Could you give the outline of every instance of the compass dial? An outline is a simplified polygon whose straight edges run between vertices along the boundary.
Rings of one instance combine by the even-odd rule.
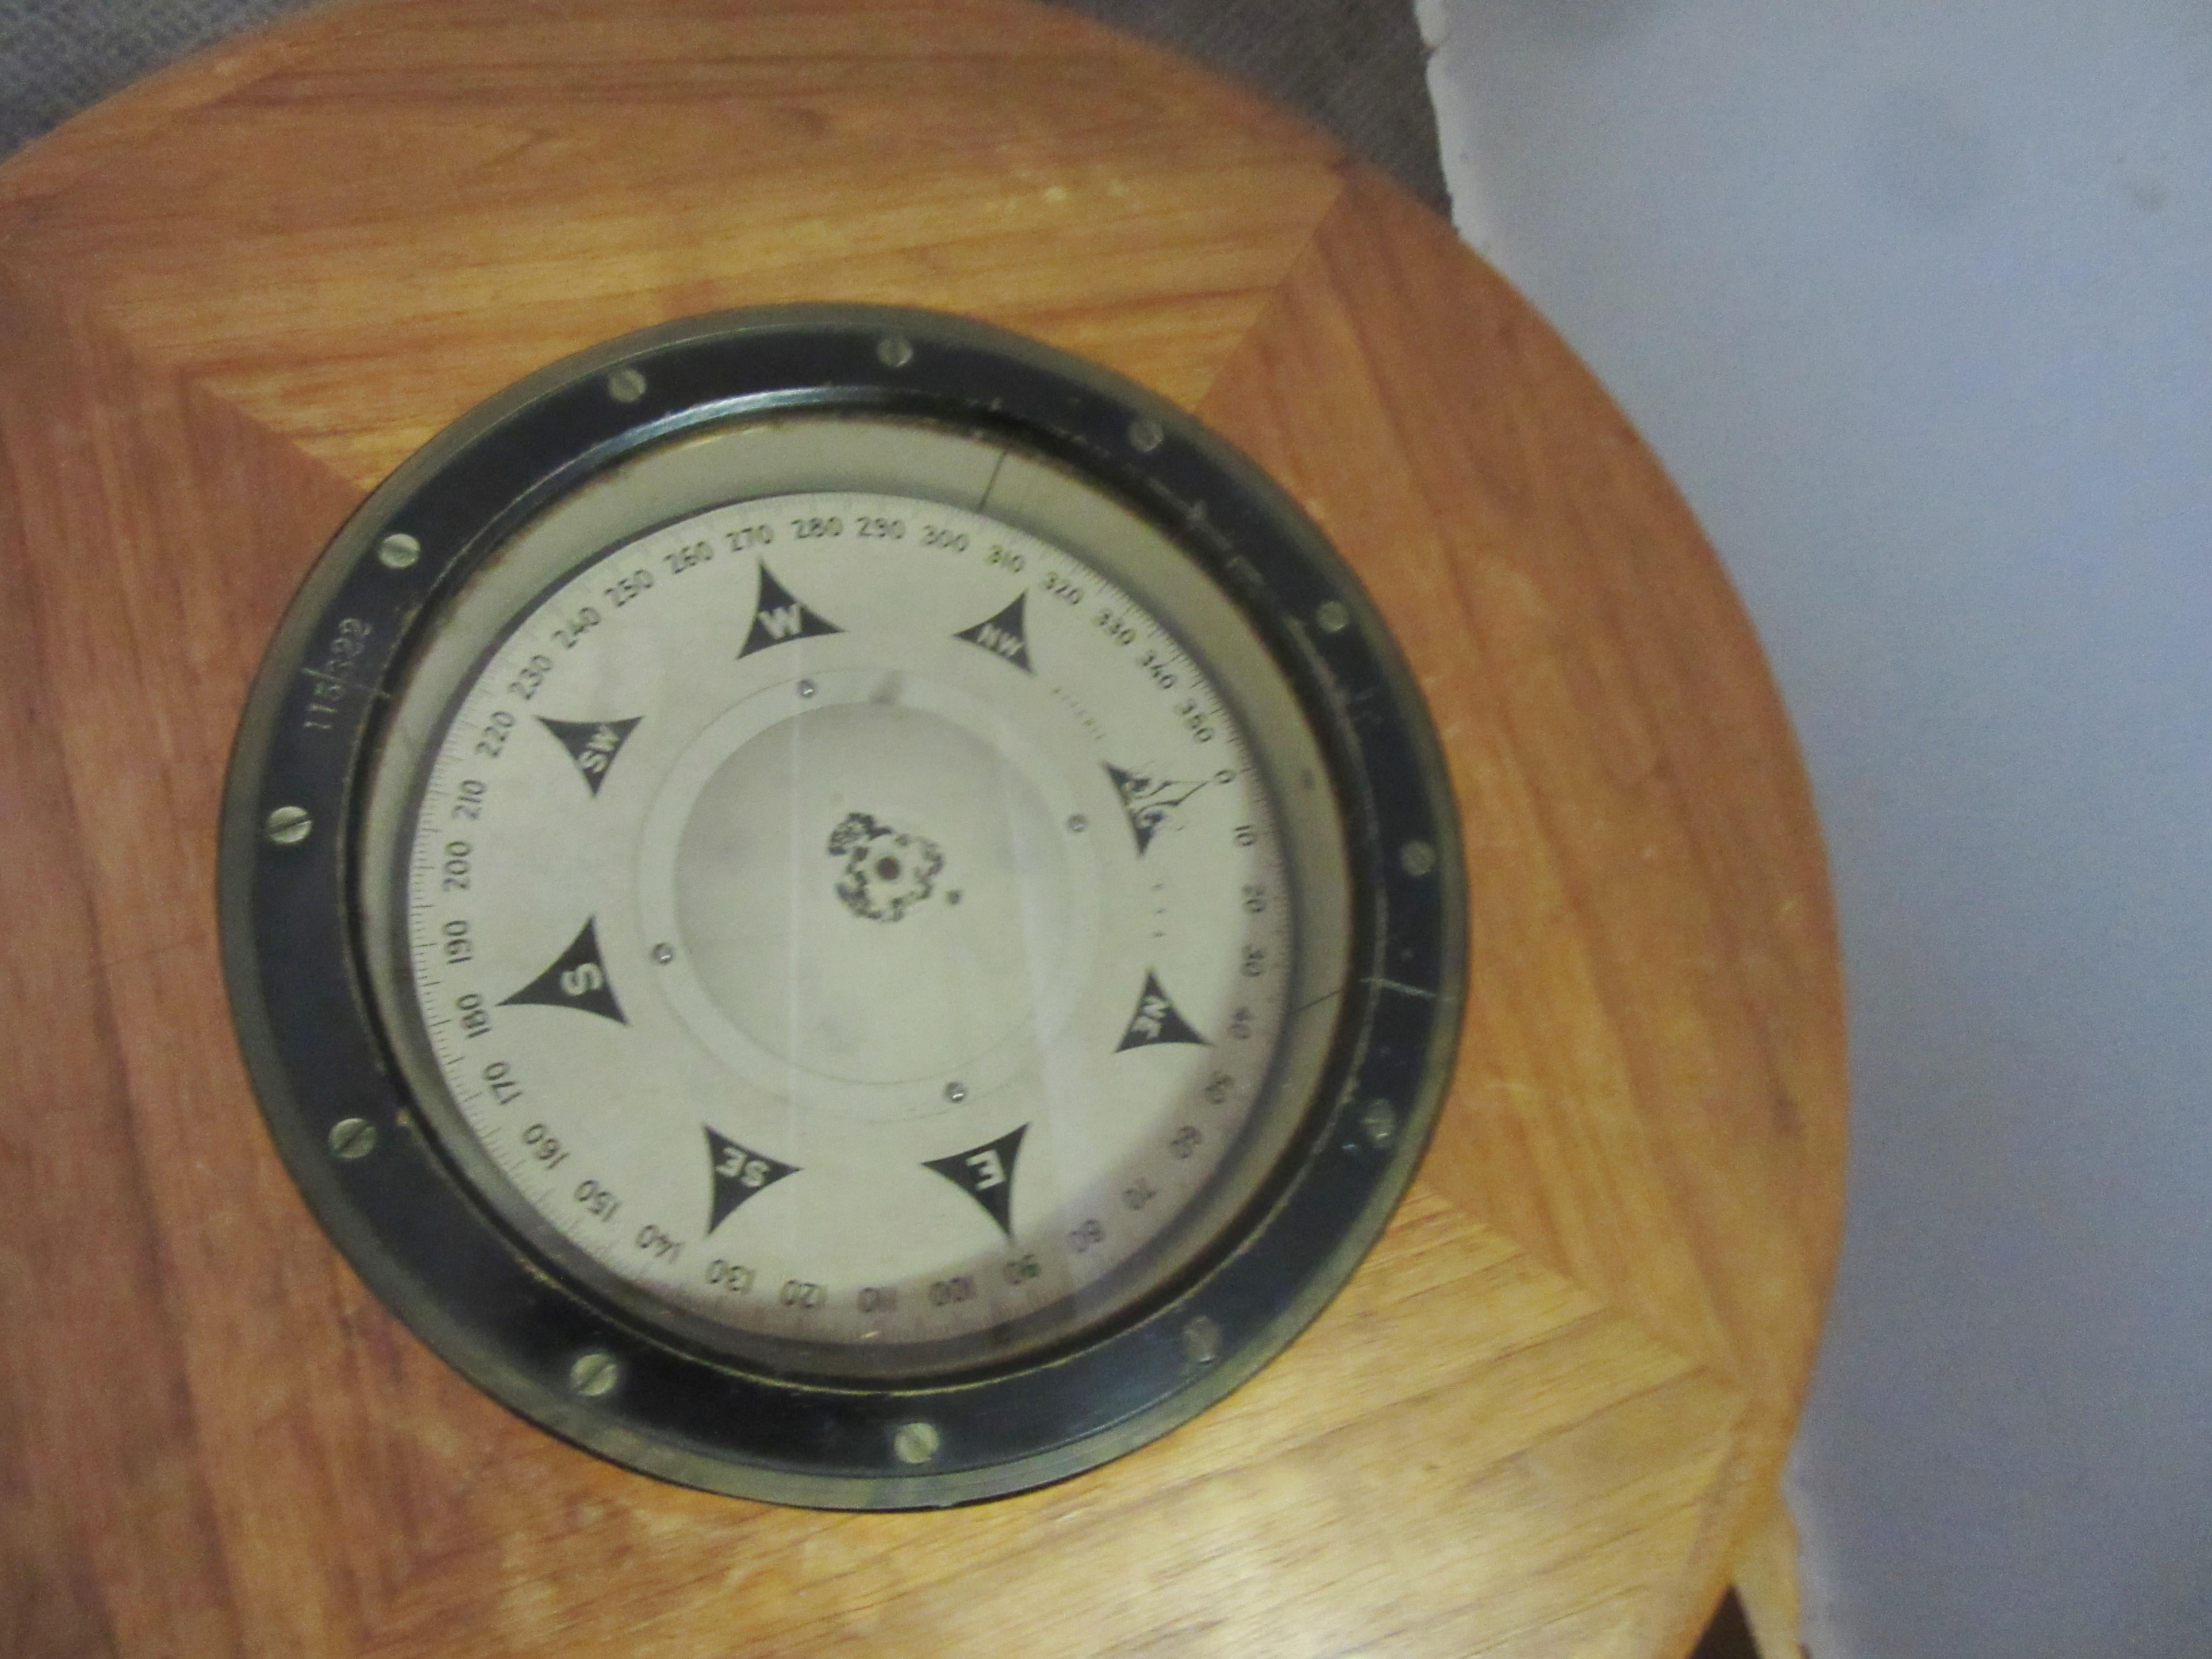
[[[390,878],[403,936],[392,1000],[434,1071],[423,1096],[507,1216],[600,1278],[736,1350],[795,1343],[828,1372],[907,1370],[1033,1344],[1140,1293],[1206,1241],[1182,1222],[1219,1186],[1249,1190],[1288,1029],[1331,1027],[1343,943],[1303,928],[1274,775],[1317,799],[1316,756],[1261,754],[1219,672],[1103,564],[1156,550],[1134,520],[1088,558],[976,507],[867,489],[756,495],[689,515],[591,556],[533,598],[440,702],[428,746],[383,781],[411,793]],[[877,424],[919,480],[963,476],[977,441]],[[1322,955],[1292,1012],[1301,949]],[[781,441],[852,440],[803,427]]]
[[[1287,500],[1203,430],[1123,382],[1007,335],[926,313],[809,309],[710,319],[624,341],[524,382],[403,467],[331,546],[273,646],[242,731],[226,826],[225,921],[240,1030],[277,1142],[327,1226],[379,1291],[467,1374],[534,1419],[609,1456],[691,1483],[799,1503],[882,1507],[961,1502],[1060,1477],[1144,1442],[1218,1397],[1290,1340],[1352,1268],[1409,1176],[1435,1110],[1455,1028],[1460,929],[1455,826],[1417,701],[1357,585]]]

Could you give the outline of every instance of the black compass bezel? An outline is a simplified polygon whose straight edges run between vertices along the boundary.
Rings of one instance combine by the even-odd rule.
[[[878,307],[794,307],[710,315],[623,337],[533,374],[457,422],[385,481],[337,536],[294,599],[250,694],[232,762],[222,823],[221,896],[225,970],[242,1048],[271,1137],[318,1218],[371,1289],[435,1351],[495,1399],[555,1434],[614,1462],[683,1484],[772,1501],[832,1508],[927,1508],[1006,1494],[1083,1471],[1165,1432],[1222,1397],[1287,1345],[1348,1279],[1413,1177],[1450,1077],[1465,986],[1465,886],[1457,815],[1434,732],[1410,675],[1358,580],[1299,508],[1250,461],[1173,405],[1110,373],[1014,333],[939,313]],[[459,1182],[426,1129],[383,1038],[360,963],[352,878],[362,799],[383,708],[448,594],[519,523],[641,450],[712,426],[804,408],[878,411],[994,431],[1079,471],[1158,523],[1249,617],[1322,742],[1343,817],[1353,884],[1353,970],[1330,1062],[1301,1130],[1260,1195],[1194,1269],[1147,1304],[1000,1372],[856,1385],[767,1373],[641,1326],[534,1253]],[[347,1158],[332,1149],[350,1119],[373,1127],[374,1150]],[[304,811],[304,836],[272,836],[272,812]],[[411,538],[416,556],[397,567],[378,552],[392,535]]]

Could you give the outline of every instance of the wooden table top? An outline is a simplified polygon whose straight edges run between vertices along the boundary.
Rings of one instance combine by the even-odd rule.
[[[0,1650],[13,1655],[699,1654],[1661,1655],[1686,1650],[1719,1594],[1739,1533],[1771,1491],[1805,1384],[1839,1229],[1845,1082],[1838,950],[1819,837],[1792,739],[1747,623],[1692,520],[1631,428],[1553,332],[1438,221],[1318,136],[1153,49],[1017,0],[374,0],[311,12],[139,85],[0,168]],[[1290,487],[1363,574],[1417,671],[1444,738],[1469,847],[1472,995],[1444,1123],[1411,1197],[1347,1291],[1285,1356],[1222,1406],[1133,1456],[1047,1491],[945,1514],[843,1515],[780,1510],[660,1486],[555,1443],[474,1392],[381,1310],[317,1231],[267,1143],[231,1037],[217,957],[213,867],[222,773],[248,678],[295,583],[365,491],[447,421],[532,368],[632,328],[720,307],[799,300],[890,302],[969,313],[1101,361],[1192,409]]]

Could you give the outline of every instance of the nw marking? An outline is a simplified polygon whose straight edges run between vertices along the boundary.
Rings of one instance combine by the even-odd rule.
[[[995,617],[953,635],[997,656],[1024,672],[1035,673],[1028,654],[1024,621],[1025,593],[1019,594]]]

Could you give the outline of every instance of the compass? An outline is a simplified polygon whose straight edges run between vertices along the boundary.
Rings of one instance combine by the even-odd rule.
[[[264,664],[234,755],[224,826],[222,909],[233,1011],[271,1133],[321,1222],[374,1291],[447,1359],[512,1409],[600,1455],[685,1484],[801,1505],[921,1508],[991,1497],[1074,1474],[1159,1436],[1226,1393],[1291,1340],[1350,1275],[1412,1176],[1449,1072],[1462,988],[1463,891],[1455,815],[1422,702],[1356,578],[1286,494],[1188,415],[1105,371],[1012,334],[933,313],[800,307],[718,315],[634,335],[542,371],[470,415],[399,469],[340,532],[295,600]]]

